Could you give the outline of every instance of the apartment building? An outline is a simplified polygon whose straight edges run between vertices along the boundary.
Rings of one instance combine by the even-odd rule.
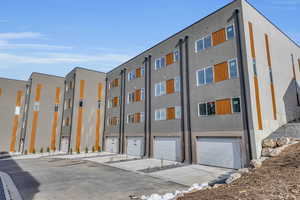
[[[24,112],[25,98],[25,94],[27,82],[25,81],[0,78],[0,125],[1,129],[0,136],[0,153],[9,152],[18,152],[20,147],[20,142],[19,144],[22,124],[22,120]]]
[[[259,157],[261,149],[261,140],[285,123],[299,117],[298,79],[300,78],[300,47],[245,0],[236,0],[156,45],[107,73],[107,79],[108,85],[104,135],[105,149],[109,151],[176,161],[233,168],[240,168],[248,165],[250,159]]]
[[[60,150],[66,152],[74,152],[97,151],[101,150],[102,140],[102,136],[104,113],[104,100],[106,81],[105,73],[82,68],[76,67],[65,77],[64,92],[65,90],[63,103],[63,120],[61,126],[60,146]]]
[[[26,97],[26,109],[24,121],[24,126],[21,131],[21,140],[23,145],[21,152],[35,153],[50,151],[55,151],[58,149],[60,132],[59,125],[61,124],[62,116],[62,106],[61,102],[63,97],[64,78],[62,77],[39,73],[32,73],[29,79],[29,86],[28,91]]]

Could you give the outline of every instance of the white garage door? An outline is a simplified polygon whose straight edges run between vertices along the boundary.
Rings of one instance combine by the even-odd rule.
[[[215,166],[229,168],[234,168],[236,169],[241,168],[241,149],[240,144],[241,146],[240,139],[238,138],[204,138],[200,137],[198,138],[197,139],[196,145],[197,151],[197,161],[199,164]]]
[[[114,153],[118,153],[118,143],[119,145],[118,137],[114,137],[110,136],[112,137],[107,137],[106,139],[106,143],[105,148],[106,146],[106,151]]]
[[[154,140],[154,145],[153,149],[154,153],[154,158],[167,160],[176,161],[181,161],[181,157],[180,138],[178,137],[155,137]]]
[[[142,137],[127,137],[127,154],[129,155],[138,156],[142,156],[144,152],[144,138]]]

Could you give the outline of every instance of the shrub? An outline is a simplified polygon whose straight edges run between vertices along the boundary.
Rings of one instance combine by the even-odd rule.
[[[72,154],[73,152],[72,148],[70,148],[69,153]]]
[[[51,148],[47,147],[47,152],[50,153],[50,149]]]
[[[88,153],[88,147],[85,148],[85,153]]]
[[[28,153],[27,149],[26,151],[25,149],[24,154],[27,155]]]
[[[43,151],[43,146],[40,150],[40,153],[43,153],[44,149]]]
[[[36,150],[34,148],[32,152],[34,155],[36,152]]]
[[[92,150],[93,154],[95,151],[95,147],[93,145]]]

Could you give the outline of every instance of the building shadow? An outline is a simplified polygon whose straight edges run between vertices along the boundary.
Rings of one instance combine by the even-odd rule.
[[[35,194],[39,192],[39,188],[40,184],[29,172],[23,170],[21,166],[17,163],[19,162],[23,162],[26,160],[15,160],[8,154],[4,154],[4,152],[3,152],[0,158],[0,172],[3,172],[8,174],[12,179],[20,194],[23,199],[24,200],[31,200],[34,198]]]
[[[283,97],[284,104],[285,108],[285,113],[287,122],[291,122],[299,120],[300,116],[300,95],[299,93],[300,89],[299,85],[296,80],[291,80],[291,81]]]

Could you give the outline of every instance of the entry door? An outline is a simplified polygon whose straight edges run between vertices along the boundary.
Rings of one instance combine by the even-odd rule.
[[[68,152],[69,140],[69,138],[67,137],[62,137],[61,142],[61,151],[64,152]]]
[[[106,142],[106,151],[113,153],[118,153],[118,137],[107,137]]]
[[[138,156],[142,156],[144,152],[144,146],[143,137],[127,137],[127,154],[129,155]]]
[[[197,163],[205,165],[208,165],[228,168],[232,168],[236,169],[241,168],[242,164],[241,163],[241,140],[238,138],[211,138],[199,137],[196,142],[197,154]]]
[[[154,153],[154,158],[166,160],[175,161],[181,161],[181,152],[180,137],[155,137],[154,140],[154,145],[153,149]]]

